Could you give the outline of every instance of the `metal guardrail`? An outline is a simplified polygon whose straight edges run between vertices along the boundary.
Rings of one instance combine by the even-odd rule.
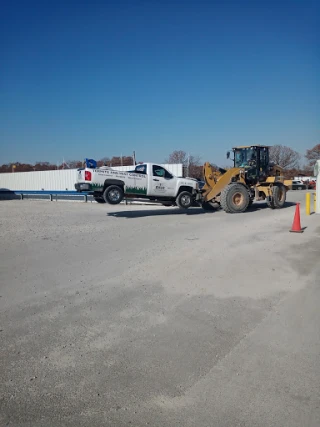
[[[54,191],[50,190],[36,191],[32,190],[28,191],[24,190],[0,190],[0,200],[8,200],[21,199],[19,200],[28,199],[48,199],[49,201],[67,199],[73,198],[73,199],[77,200],[82,198],[87,203],[88,199],[93,197],[86,192],[80,193],[76,191],[57,191],[59,190]]]
[[[87,192],[67,191],[60,191],[46,190],[36,191],[32,190],[28,191],[24,190],[9,190],[5,189],[0,191],[0,200],[17,200],[32,199],[54,201],[63,200],[76,201],[93,202],[94,200],[93,196]],[[149,200],[138,199],[128,198],[129,199],[124,198],[122,204],[129,204],[133,202],[139,202],[142,204],[160,204],[158,203],[149,201]]]

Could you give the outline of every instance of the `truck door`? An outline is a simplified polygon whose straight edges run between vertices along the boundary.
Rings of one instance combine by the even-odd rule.
[[[152,196],[167,197],[175,197],[176,193],[175,185],[176,181],[172,175],[165,169],[161,166],[156,165],[152,165],[152,176],[150,181],[151,183],[150,187],[148,190],[148,195]]]

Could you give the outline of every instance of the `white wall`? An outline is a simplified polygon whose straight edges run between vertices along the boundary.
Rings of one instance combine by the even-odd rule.
[[[14,191],[27,191],[31,190],[36,191],[44,190],[48,191],[52,190],[61,191],[75,191],[74,185],[76,181],[76,169],[68,169],[66,170],[38,171],[30,172],[24,172],[4,173],[0,174],[0,190],[6,189]],[[174,175],[178,176],[182,176],[182,164],[172,164],[168,165],[161,165]],[[134,166],[123,166],[121,167],[115,167],[112,169],[123,170],[130,170],[134,168]]]

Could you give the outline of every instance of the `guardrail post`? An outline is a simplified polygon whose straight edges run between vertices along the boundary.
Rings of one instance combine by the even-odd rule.
[[[87,195],[84,195],[84,202],[87,203]]]
[[[313,193],[314,201],[314,212],[316,212],[316,192]]]
[[[306,193],[306,215],[310,215],[311,211],[311,195],[310,193]]]
[[[21,192],[20,197],[20,199],[23,200],[23,194]]]
[[[53,199],[53,195],[51,193],[49,196],[49,200],[52,201]]]

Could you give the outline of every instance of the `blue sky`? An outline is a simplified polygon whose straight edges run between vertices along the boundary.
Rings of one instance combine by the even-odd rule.
[[[12,0],[3,4],[0,16],[1,65],[0,80],[0,163],[15,161],[30,162],[45,160],[55,162],[68,159],[98,158],[136,152],[139,160],[161,162],[174,150],[183,149],[200,157],[204,160],[226,165],[225,153],[231,146],[244,143],[279,144],[288,145],[301,152],[319,142],[320,114],[319,30],[320,2],[311,0],[271,1],[138,0],[41,2]]]

